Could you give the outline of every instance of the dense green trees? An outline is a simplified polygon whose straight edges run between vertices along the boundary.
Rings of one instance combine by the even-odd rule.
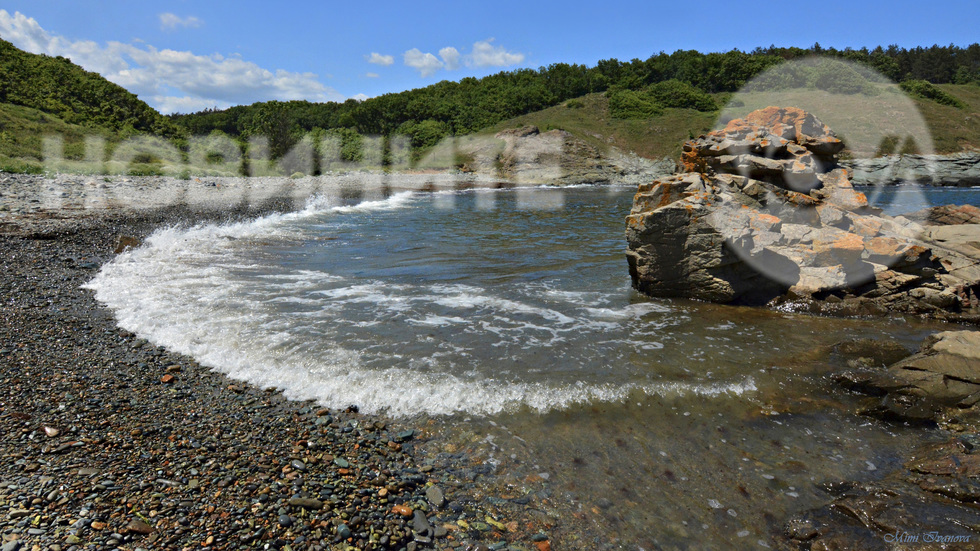
[[[443,81],[424,88],[379,96],[362,102],[348,99],[345,103],[272,102],[286,109],[291,126],[286,142],[292,143],[313,129],[349,128],[363,134],[377,135],[402,134],[409,138],[414,147],[426,147],[444,136],[467,134],[511,118],[546,108],[589,93],[608,91],[614,117],[648,117],[667,107],[684,107],[707,111],[718,108],[708,94],[737,91],[758,74],[789,59],[796,59],[818,54],[868,65],[894,81],[921,80],[931,83],[980,83],[980,44],[907,49],[896,46],[838,50],[815,45],[810,48],[758,48],[750,53],[734,50],[720,54],[680,50],[670,54],[661,52],[645,60],[601,60],[593,67],[558,62],[547,67],[502,72],[479,79],[465,78],[457,82]],[[250,106],[173,116],[173,120],[195,135],[218,129],[238,137],[256,131],[255,113],[268,110],[268,102]],[[869,92],[853,84],[858,81],[852,69],[841,69],[840,65],[817,64],[794,75],[780,74],[779,79],[797,79],[800,84],[839,93]],[[939,95],[918,94],[938,101]]]
[[[108,81],[99,74],[85,71],[65,58],[31,54],[18,49],[8,42],[0,39],[0,102],[24,106],[55,115],[67,123],[107,129],[126,133],[143,132],[172,137],[182,134],[183,130],[125,89]]]

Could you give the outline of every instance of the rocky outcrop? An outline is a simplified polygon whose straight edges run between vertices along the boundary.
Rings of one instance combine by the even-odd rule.
[[[685,143],[681,163],[686,172],[639,185],[627,223],[627,257],[634,288],[653,296],[686,297],[725,303],[760,304],[841,314],[866,314],[890,311],[960,317],[978,314],[980,283],[980,225],[926,228],[903,217],[890,217],[869,206],[866,197],[852,188],[847,170],[837,164],[835,156],[844,146],[828,127],[811,114],[795,108],[769,107],[728,123],[726,127]]]
[[[950,155],[917,155],[887,156],[869,159],[858,159],[840,162],[852,170],[852,184],[857,185],[887,185],[907,183],[916,183],[926,185],[951,186],[980,186],[980,152],[973,151]]]
[[[894,363],[887,368],[867,366],[847,370],[837,374],[834,378],[844,386],[879,397],[865,412],[884,417],[915,421],[930,421],[958,424],[980,420],[980,331],[948,331],[935,334],[926,340],[918,353]]]

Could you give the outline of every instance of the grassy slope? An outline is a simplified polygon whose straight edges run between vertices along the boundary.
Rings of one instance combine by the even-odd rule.
[[[980,150],[980,85],[958,85],[946,84],[937,86],[966,103],[966,109],[959,109],[924,100],[917,100],[921,113],[932,131],[935,149],[941,153],[950,153],[965,150]]]
[[[663,115],[649,119],[615,119],[610,116],[607,99],[604,94],[590,94],[576,100],[583,106],[575,108],[566,107],[570,102],[502,122],[482,132],[492,134],[501,130],[533,124],[543,131],[554,129],[566,130],[590,144],[606,150],[610,144],[624,151],[631,151],[641,156],[650,158],[679,157],[682,142],[693,135],[698,135],[711,129],[716,117],[716,113],[704,113],[689,109],[667,109]]]
[[[48,136],[61,136],[64,141],[64,154],[67,159],[83,159],[85,154],[85,136],[96,136],[111,139],[112,133],[106,130],[89,128],[67,123],[55,116],[31,108],[9,104],[0,104],[0,170],[21,172],[25,171],[32,172],[40,170],[43,157],[43,137]]]
[[[544,131],[556,128],[568,131],[587,142],[605,150],[610,144],[624,151],[632,151],[641,156],[653,159],[666,157],[678,158],[682,143],[691,136],[707,132],[717,123],[720,113],[704,113],[688,109],[667,109],[663,115],[647,119],[619,120],[610,117],[607,100],[603,94],[591,94],[579,99],[583,107],[569,108],[564,104],[502,122],[481,133],[492,134],[505,129],[516,128],[526,125],[534,125]],[[929,128],[936,153],[951,153],[967,150],[980,150],[980,85],[939,85],[942,89],[954,95],[967,105],[967,109],[958,109],[927,100],[913,99]],[[758,106],[752,105],[750,96],[744,110],[749,110],[771,104],[771,98],[761,99]],[[717,95],[719,103],[725,102],[729,95]]]

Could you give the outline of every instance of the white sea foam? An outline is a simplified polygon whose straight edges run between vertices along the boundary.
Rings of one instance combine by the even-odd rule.
[[[343,213],[345,214],[392,210],[405,207],[409,205],[415,195],[413,191],[403,191],[392,195],[388,198],[376,200],[366,201],[353,205],[331,206],[330,211],[336,213]]]

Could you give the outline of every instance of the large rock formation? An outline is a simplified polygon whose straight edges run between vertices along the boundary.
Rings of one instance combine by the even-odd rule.
[[[725,128],[684,143],[683,173],[640,185],[627,221],[628,263],[635,288],[652,296],[687,297],[725,303],[789,304],[795,307],[858,314],[892,310],[913,313],[930,313],[942,317],[978,314],[977,294],[980,289],[980,225],[926,228],[905,218],[884,216],[850,185],[847,170],[835,162],[843,144],[824,123],[800,109],[769,107],[732,121]]]

